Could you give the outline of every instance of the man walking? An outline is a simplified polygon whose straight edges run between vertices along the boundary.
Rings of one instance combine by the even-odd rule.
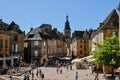
[[[75,80],[78,80],[78,72],[76,70],[76,75]]]

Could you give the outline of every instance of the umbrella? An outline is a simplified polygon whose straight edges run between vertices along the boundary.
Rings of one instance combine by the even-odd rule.
[[[85,58],[89,59],[93,58],[93,55],[90,55]]]
[[[91,62],[95,61],[95,59],[87,59],[87,62]]]
[[[73,59],[71,62],[73,63],[82,62],[82,59]]]
[[[120,72],[120,68],[119,66],[116,70],[116,72]]]
[[[72,58],[68,57],[62,57],[59,59],[64,60],[70,60]]]

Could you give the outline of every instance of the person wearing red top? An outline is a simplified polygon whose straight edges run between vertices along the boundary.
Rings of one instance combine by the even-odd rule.
[[[34,79],[34,72],[32,70],[32,80]]]

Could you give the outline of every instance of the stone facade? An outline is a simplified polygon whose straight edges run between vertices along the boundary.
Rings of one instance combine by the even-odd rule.
[[[0,56],[3,57],[3,55],[10,56],[10,51],[11,53],[10,48],[10,36],[6,34],[0,33]]]
[[[95,50],[96,48],[94,44],[94,42],[99,43],[100,43],[105,39],[108,37],[117,36],[119,35],[119,26],[118,19],[118,15],[115,9],[113,10],[112,11],[107,17],[100,25],[96,31],[91,35],[91,50]]]
[[[18,25],[14,22],[11,22],[11,24],[4,23],[1,19],[0,21],[0,44],[1,50],[0,48],[1,53],[0,51],[1,60],[6,60],[10,61],[11,60],[11,56],[12,54],[13,58],[17,57],[19,60],[19,57],[24,57],[22,56],[24,49],[24,45],[23,45],[25,34],[25,33],[20,30]],[[10,66],[10,64],[7,65]]]
[[[48,24],[42,24],[41,26],[31,30],[26,36],[24,40],[24,44],[28,44],[25,47],[24,57],[27,62],[32,63],[39,63],[39,65],[43,65],[48,59],[57,57],[58,56],[62,56],[66,55],[66,51],[65,53],[66,49],[65,51],[66,48],[64,48],[65,43],[63,41],[63,34],[58,31],[56,30],[58,29],[52,29],[52,26]]]
[[[88,49],[90,49],[89,46],[90,35],[89,31],[85,30],[87,31],[75,31],[72,35],[72,42],[71,46],[72,44],[72,49],[74,56],[78,57],[76,58],[81,58],[89,55],[90,50]]]

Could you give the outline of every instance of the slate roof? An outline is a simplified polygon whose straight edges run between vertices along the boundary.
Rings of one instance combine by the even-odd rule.
[[[43,28],[41,29],[46,28],[47,23],[46,25],[44,24],[45,25],[44,27],[42,23],[42,27],[37,27],[34,29],[33,29],[29,32],[28,33],[25,38],[24,40],[39,40],[52,39],[57,39],[62,40],[62,36],[64,35],[61,35],[61,33],[55,30],[50,30],[52,29],[48,30],[51,32],[44,31],[46,32],[44,32],[40,29]],[[36,37],[37,36],[39,37]]]
[[[2,21],[2,19],[0,19],[0,28],[1,26],[0,30],[7,31],[9,26],[10,25]]]
[[[13,31],[12,30],[19,32],[17,33],[23,33],[20,29],[18,24],[17,24],[13,21],[12,21],[8,28],[8,32],[9,30]]]
[[[42,24],[42,25],[38,27],[43,28],[48,27],[52,28],[53,27],[49,24]]]
[[[73,35],[72,33],[72,38],[80,39],[83,38],[83,35],[85,31],[74,31]]]
[[[39,32],[39,27],[36,27],[38,28],[33,29],[29,32],[27,33],[24,40],[42,40],[42,39]]]
[[[18,25],[13,21],[12,20],[11,24],[8,24],[2,21],[2,18],[0,21],[0,32],[5,33],[12,34],[11,31],[17,32],[20,33],[24,33],[20,30],[19,25]]]
[[[115,9],[112,10],[112,11],[103,22],[103,24],[102,28],[105,27],[109,28],[107,27],[111,28],[116,27],[118,26],[111,25],[112,21],[114,24],[114,21],[118,22],[118,15]],[[117,23],[117,25],[118,25],[118,24]]]
[[[112,10],[112,11],[106,18],[102,23],[103,24],[99,26],[97,30],[93,33],[91,37],[92,37],[99,31],[103,29],[115,29],[119,28],[118,18],[119,18],[117,13],[115,9]]]

